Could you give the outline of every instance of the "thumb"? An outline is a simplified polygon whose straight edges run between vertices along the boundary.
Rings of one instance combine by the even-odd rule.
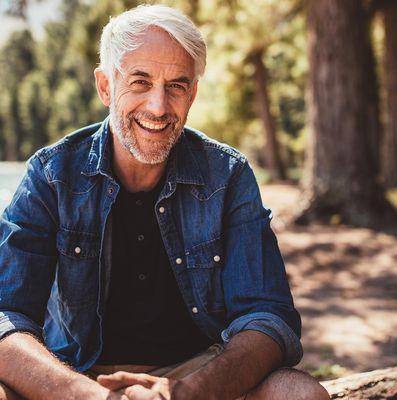
[[[141,385],[134,385],[129,387],[128,387],[124,390],[124,394],[129,398],[127,399],[136,400],[163,400],[163,397],[157,393]]]

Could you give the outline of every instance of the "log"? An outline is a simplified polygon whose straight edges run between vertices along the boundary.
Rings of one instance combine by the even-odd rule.
[[[331,399],[345,400],[362,400],[367,399],[374,400],[393,399],[397,400],[397,367],[387,368],[389,369],[375,370],[370,372],[355,374],[345,377],[333,380],[320,382],[326,388],[330,395]]]

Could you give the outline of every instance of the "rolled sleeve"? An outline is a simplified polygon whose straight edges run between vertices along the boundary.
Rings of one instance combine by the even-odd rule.
[[[11,333],[20,331],[23,332],[29,332],[38,337],[42,338],[42,328],[37,324],[33,321],[22,314],[17,312],[0,312],[0,340]]]
[[[261,332],[269,336],[278,343],[283,352],[284,356],[283,364],[287,366],[293,366],[300,362],[303,355],[303,350],[299,338],[289,326],[278,316],[270,313],[262,312],[255,312],[257,313],[248,314],[234,320],[221,334],[224,343],[228,343],[232,338],[234,336],[240,332],[248,330],[252,330]]]

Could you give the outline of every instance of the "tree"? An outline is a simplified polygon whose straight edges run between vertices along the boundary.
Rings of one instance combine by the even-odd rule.
[[[296,21],[291,21],[299,12],[301,1],[291,0],[281,2],[273,0],[252,0],[230,1],[211,0],[194,3],[194,19],[200,24],[208,42],[209,60],[207,78],[201,87],[197,103],[200,109],[208,108],[216,111],[217,115],[206,120],[208,127],[199,122],[203,129],[209,132],[226,132],[220,139],[238,146],[244,146],[246,151],[250,152],[260,165],[265,167],[271,180],[285,178],[285,162],[286,148],[285,143],[289,141],[291,132],[283,128],[296,128],[294,124],[288,125],[282,118],[295,117],[295,113],[281,115],[281,102],[289,102],[288,94],[297,92],[285,90],[285,83],[291,76],[291,69],[287,78],[278,66],[275,60],[288,59],[295,44],[288,34],[297,27]],[[225,117],[220,125],[219,118],[223,110]],[[185,11],[190,12],[192,8],[185,4]],[[193,106],[192,112],[193,116],[198,107]],[[214,74],[214,69],[218,69],[218,75]],[[295,36],[303,37],[301,28],[300,34]],[[207,107],[211,102],[214,107]],[[223,129],[217,127],[223,124]],[[205,101],[199,102],[204,97]]]
[[[52,101],[48,85],[48,81],[42,71],[36,70],[27,75],[21,83],[18,89],[18,104],[19,106],[18,113],[20,121],[25,133],[20,144],[20,154],[22,159],[28,158],[33,152],[47,144],[49,139],[48,126],[48,121],[50,113]]]
[[[269,86],[269,74],[266,67],[263,62],[263,58],[264,48],[259,48],[251,53],[249,58],[254,67],[254,77],[256,85],[256,95],[258,112],[261,118],[264,128],[265,137],[266,137],[264,150],[262,151],[264,163],[268,170],[271,180],[286,180],[286,174],[284,164],[281,158],[279,144],[276,134],[276,129],[274,116],[272,115],[268,88]]]
[[[5,145],[5,150],[3,155],[6,160],[22,160],[21,146],[26,132],[21,122],[19,106],[19,93],[18,88],[20,83],[28,73],[34,69],[34,50],[35,44],[30,32],[26,30],[23,31],[14,32],[10,37],[0,55],[0,79],[2,83],[2,93],[6,97],[6,101],[3,101],[4,107],[0,109],[0,114],[4,122],[2,125],[2,134]]]
[[[394,0],[386,0],[382,8],[385,32],[384,52],[385,50],[383,67],[386,102],[385,125],[382,150],[382,170],[385,183],[387,187],[397,187],[397,2]]]
[[[309,0],[308,6],[309,61],[310,65],[309,84],[309,121],[311,129],[311,136],[308,146],[304,200],[304,208],[296,222],[306,223],[315,220],[328,221],[336,215],[341,222],[359,226],[377,226],[386,220],[386,216],[395,215],[393,209],[385,199],[383,190],[378,183],[378,150],[379,126],[378,103],[375,70],[369,33],[369,22],[361,0]]]

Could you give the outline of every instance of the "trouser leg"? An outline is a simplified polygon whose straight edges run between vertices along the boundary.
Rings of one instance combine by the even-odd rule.
[[[290,368],[282,368],[275,371],[271,374],[260,384],[246,395],[245,400],[288,400],[292,399],[297,400],[329,400],[330,398],[325,388],[318,383],[314,378],[305,372]]]

